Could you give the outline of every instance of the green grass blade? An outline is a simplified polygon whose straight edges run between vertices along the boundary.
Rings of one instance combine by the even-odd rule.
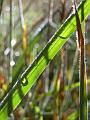
[[[77,83],[73,83],[72,85],[65,86],[64,89],[66,91],[72,90],[78,87],[80,87],[80,82],[75,82]],[[90,85],[90,79],[88,79],[87,82],[88,85]]]
[[[76,120],[79,115],[78,112],[73,112],[72,114],[68,116],[67,120]]]
[[[12,101],[13,109],[15,109],[20,102],[21,102],[22,98],[21,96],[20,98],[18,86],[20,85],[20,81],[23,79],[26,80],[26,79],[28,80],[28,84],[25,86],[24,87],[21,83],[21,89],[23,93],[23,95],[27,94],[27,93],[30,89],[35,83],[41,74],[45,69],[46,67],[53,58],[66,42],[67,40],[72,34],[75,31],[76,27],[76,23],[75,16],[72,14],[59,29],[54,35],[51,39],[47,44],[45,47],[37,57],[33,63],[28,67],[26,71],[25,71],[20,79],[21,80],[18,80],[2,101],[0,105],[1,110],[0,111],[0,119],[3,120],[7,120],[8,118],[8,111],[9,113],[8,106],[8,101],[9,97],[13,96],[12,97]],[[85,3],[83,0],[79,7],[79,14],[78,12],[80,19],[81,17],[81,10],[83,3],[84,5],[84,14],[86,18],[90,12],[90,0],[86,0]],[[9,107],[10,109],[10,104]]]

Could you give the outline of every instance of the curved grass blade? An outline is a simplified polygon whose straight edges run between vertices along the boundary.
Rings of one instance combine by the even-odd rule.
[[[46,67],[49,63],[62,47],[66,42],[67,40],[72,34],[75,31],[76,27],[76,22],[74,14],[72,14],[58,30],[47,44],[45,47],[37,57],[34,61],[26,70],[22,75],[20,79],[16,82],[12,88],[4,98],[0,104],[0,109],[1,107],[0,114],[0,118],[3,120],[9,119],[8,118],[8,100],[10,96],[12,96],[12,100],[13,110],[17,107],[20,102],[21,102],[22,98],[21,99],[18,92],[19,90],[18,88],[19,84],[23,93],[23,95],[26,95],[27,93],[30,89],[35,83],[39,77],[45,69]],[[87,17],[90,12],[90,0],[86,0],[88,1],[82,1],[79,7],[79,12],[78,12],[80,19],[81,17],[81,10],[83,3],[84,5],[84,16]],[[28,79],[28,84],[25,86],[24,86],[21,84],[22,80],[26,80],[27,81]]]

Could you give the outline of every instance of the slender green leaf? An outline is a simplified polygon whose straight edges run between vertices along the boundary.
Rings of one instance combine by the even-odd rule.
[[[76,23],[74,14],[72,14],[58,30],[47,44],[45,47],[37,57],[34,62],[30,65],[22,75],[20,79],[16,82],[12,88],[4,98],[1,103],[0,106],[1,110],[0,111],[0,119],[2,120],[6,120],[8,119],[8,115],[10,108],[10,104],[7,103],[10,103],[9,98],[12,98],[12,106],[14,110],[20,102],[21,102],[22,98],[19,93],[20,93],[19,88],[17,87],[22,87],[20,88],[23,94],[23,96],[27,94],[27,93],[30,89],[35,83],[41,74],[45,69],[46,67],[49,63],[62,47],[66,42],[67,40],[72,34],[75,31],[76,27]],[[78,12],[80,19],[81,17],[81,9],[84,3],[84,16],[87,17],[90,12],[90,0],[85,0],[87,1],[82,1],[79,7],[79,12]],[[22,80],[27,82],[27,85],[19,84],[23,81]]]
[[[78,112],[73,112],[72,114],[68,116],[67,120],[76,120],[79,115]]]
[[[71,90],[76,88],[79,87],[80,87],[80,82],[75,82],[77,83],[73,83],[72,85],[65,86],[64,89],[66,91],[70,90],[71,88]],[[90,85],[90,79],[88,79],[87,82],[88,85]]]

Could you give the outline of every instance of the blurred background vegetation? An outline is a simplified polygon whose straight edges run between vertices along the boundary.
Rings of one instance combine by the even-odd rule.
[[[10,88],[11,85],[14,85],[15,81],[19,78],[21,74],[35,58],[37,55],[43,48],[55,32],[63,23],[72,12],[72,0],[21,0],[22,4],[19,4],[19,0],[12,0],[10,9],[10,0],[3,0],[2,8],[0,17],[0,73],[0,101],[7,92]],[[44,72],[39,78],[37,83],[33,86],[31,90],[24,98],[22,102],[16,109],[13,113],[11,119],[20,120],[68,120],[79,119],[75,112],[79,110],[79,88],[75,83],[79,81],[79,66],[78,68],[79,61],[79,57],[76,42],[76,36],[74,32],[66,44],[49,65]],[[90,15],[85,22],[85,50],[86,48],[85,55],[86,63],[87,77],[88,81],[90,78],[90,26]],[[90,106],[90,102],[89,101],[90,97],[90,93],[88,92],[88,106]],[[77,4],[79,4],[81,0],[77,0]],[[87,89],[89,92],[89,83]],[[72,87],[67,87],[70,85]]]

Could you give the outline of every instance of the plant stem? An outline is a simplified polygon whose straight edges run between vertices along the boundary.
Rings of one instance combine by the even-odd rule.
[[[78,42],[79,52],[80,57],[79,66],[79,73],[80,87],[80,120],[87,120],[87,100],[86,97],[87,99],[86,86],[86,80],[84,80],[85,76],[85,62],[84,57],[85,59],[84,52],[84,39],[82,30],[79,17],[77,12],[75,0],[74,2],[74,6],[76,19],[77,31]],[[82,4],[81,16],[81,20],[84,20],[84,8]]]

